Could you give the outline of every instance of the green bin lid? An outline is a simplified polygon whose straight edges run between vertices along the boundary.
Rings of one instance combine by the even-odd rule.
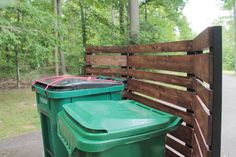
[[[87,101],[77,102],[69,104],[64,105],[64,110],[67,116],[66,117],[72,120],[74,126],[77,126],[73,128],[73,132],[77,132],[80,137],[79,146],[81,150],[94,152],[99,150],[96,149],[104,149],[116,144],[111,140],[116,141],[122,139],[127,142],[126,138],[135,137],[135,136],[145,134],[145,137],[141,138],[152,138],[148,134],[153,135],[153,131],[155,134],[155,136],[160,135],[164,135],[168,132],[176,129],[178,125],[182,122],[180,118],[170,114],[162,112],[146,106],[137,102],[130,100],[123,100],[119,101],[109,100],[105,100],[103,101]],[[86,146],[87,143],[92,144],[99,143],[90,141],[102,141],[99,146]]]

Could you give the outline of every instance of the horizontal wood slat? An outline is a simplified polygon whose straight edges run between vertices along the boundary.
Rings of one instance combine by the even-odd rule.
[[[125,46],[91,46],[86,48],[86,53],[102,53],[100,52],[105,53],[127,53],[127,47]]]
[[[106,75],[110,76],[111,75],[116,75],[114,76],[119,75],[127,75],[127,69],[121,68],[99,68],[91,67],[87,67],[86,70],[86,74],[101,75]]]
[[[181,55],[177,56],[128,56],[128,65],[129,67],[142,68],[146,68],[164,70],[181,72],[193,73],[192,67],[193,57],[191,56],[183,55],[179,56]]]
[[[203,105],[199,97],[197,96],[194,97],[193,109],[194,113],[199,125],[202,132],[205,140],[208,145],[212,144],[211,143],[211,139],[212,135],[211,137],[212,129],[212,119],[211,115],[208,114],[203,107]]]
[[[197,79],[194,79],[193,81],[193,85],[195,90],[197,94],[201,99],[210,111],[212,110],[213,95],[213,91],[212,90],[205,87],[203,85],[201,81]]]
[[[142,53],[159,52],[184,52],[191,51],[192,49],[192,41],[190,40],[186,40],[188,41],[178,41],[174,42],[158,43],[142,45],[130,45],[128,48],[129,53]]]
[[[212,46],[212,27],[210,27],[206,29],[202,32],[195,38],[194,37],[193,44],[193,50],[195,51],[202,50],[208,48]]]
[[[128,82],[127,88],[133,91],[139,92],[144,94],[148,96],[154,97],[154,98],[168,102],[176,105],[182,107],[189,109],[192,109],[192,99],[193,93],[186,91],[182,91],[180,90],[167,87],[158,85],[157,84],[149,83],[133,79],[129,79]]]
[[[180,116],[186,123],[191,124],[192,124],[192,116],[194,116],[190,113],[181,111],[171,107],[163,105],[164,104],[159,103],[144,97],[132,93],[126,92],[124,95],[126,98],[134,100],[144,104],[148,106],[159,110],[165,112],[178,116]],[[191,128],[184,126],[181,125],[177,130],[170,133],[172,135],[181,140],[189,145],[191,145],[192,139],[192,134],[193,130]]]
[[[210,84],[212,84],[212,66],[210,66],[212,62],[212,58],[210,54],[211,53],[207,53],[203,54],[191,55],[194,57],[193,70],[195,75],[202,80]]]
[[[187,146],[180,143],[169,137],[167,137],[166,140],[166,144],[171,147],[175,149],[177,151],[182,153],[180,154],[186,155],[184,156],[191,157],[192,155],[192,150],[189,146],[188,148]]]
[[[168,74],[164,74],[160,73],[150,72],[138,70],[132,69],[128,69],[128,75],[135,78],[140,79],[145,79],[150,80],[157,81],[170,84],[181,86],[189,88],[192,88],[193,86],[193,82],[192,78],[188,77],[181,76],[177,76]]]
[[[203,155],[203,157],[209,157],[211,156],[211,152],[206,144],[202,133],[199,125],[196,118],[194,118],[194,131],[197,138],[198,144],[199,142],[200,149]]]
[[[146,105],[162,111],[166,112],[182,117],[185,122],[189,124],[193,124],[192,121],[192,116],[194,116],[190,113],[179,110],[162,104],[158,102],[151,100],[142,96],[140,96],[136,94],[128,92],[127,92],[123,95],[128,98],[142,103]]]
[[[93,55],[87,55],[86,57],[86,61],[87,65],[95,65],[99,66],[103,65],[118,66],[127,66],[127,56],[122,55],[118,56],[117,55],[115,56],[109,56]]]
[[[180,125],[182,126],[178,127],[178,129],[170,133],[169,134],[175,137],[184,142],[188,145],[191,146],[192,144],[192,142],[193,130],[194,132],[193,128],[189,128],[191,127]]]
[[[202,154],[201,149],[200,151],[200,147],[196,134],[194,134],[193,137],[193,145],[192,143],[193,149],[193,157],[204,157]]]
[[[166,147],[166,152],[165,157],[180,157],[180,156],[173,152],[167,148]]]

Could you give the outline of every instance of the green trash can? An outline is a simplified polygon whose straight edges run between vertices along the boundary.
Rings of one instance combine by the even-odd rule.
[[[130,100],[121,100],[119,101],[109,100],[103,101],[92,101],[88,102],[72,103],[64,105],[63,110],[59,113],[57,118],[58,128],[58,135],[68,151],[68,156],[79,157],[164,157],[165,151],[165,138],[167,133],[176,129],[182,122],[181,118],[156,110],[134,101]]]
[[[57,128],[56,117],[59,111],[61,111],[64,104],[69,103],[80,101],[110,100],[120,100],[122,97],[122,90],[124,89],[124,85],[120,82],[108,80],[103,80],[97,79],[93,77],[86,77],[64,76],[57,77],[51,77],[40,80],[33,83],[32,88],[36,93],[37,107],[40,114],[42,131],[45,157],[66,157],[67,153],[66,149],[57,134]]]

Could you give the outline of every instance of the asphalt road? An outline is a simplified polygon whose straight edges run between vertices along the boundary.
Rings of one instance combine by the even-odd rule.
[[[235,157],[236,151],[236,132],[235,134],[236,128],[236,77],[234,76],[223,76],[223,93],[222,120],[222,157]]]
[[[222,125],[222,157],[234,157],[236,153],[236,133],[233,132],[236,131],[236,77],[234,76],[223,76],[223,105],[222,112],[223,110]],[[41,133],[39,132],[29,134],[25,135],[11,138],[0,141],[0,157],[43,157],[43,151],[41,137]]]
[[[32,133],[24,135],[18,137],[14,137],[0,141],[0,157],[43,157],[43,151],[41,133],[39,132],[34,132],[36,133]]]

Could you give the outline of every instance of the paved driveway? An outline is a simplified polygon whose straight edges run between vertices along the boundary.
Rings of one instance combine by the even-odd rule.
[[[234,76],[224,76],[223,79],[223,102],[222,135],[222,157],[234,157],[236,153],[236,133],[233,132],[236,131],[236,77]],[[40,131],[35,133],[33,133],[21,136],[8,139],[0,141],[0,157],[43,157],[42,149],[43,151],[41,137]]]
[[[32,133],[20,136],[7,139],[0,141],[0,157],[43,157],[43,151],[41,137],[41,133],[39,132],[34,132],[36,133]]]
[[[222,121],[222,157],[235,157],[236,151],[236,132],[235,134],[236,128],[236,77],[234,76],[223,76],[223,111],[222,116],[223,114]]]

